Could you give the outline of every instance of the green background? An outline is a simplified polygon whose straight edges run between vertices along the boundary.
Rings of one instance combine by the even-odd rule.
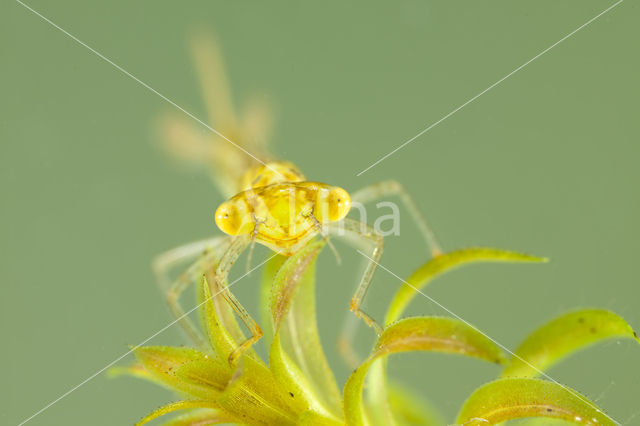
[[[380,2],[194,2],[120,1],[100,2],[33,0],[29,5],[198,117],[207,117],[186,42],[195,27],[214,29],[222,46],[237,104],[256,93],[265,93],[278,117],[271,150],[299,165],[310,179],[336,184],[352,190],[380,180],[397,179],[415,196],[446,249],[487,244],[552,257],[548,265],[494,265],[469,267],[446,276],[428,289],[428,294],[510,348],[515,348],[528,330],[573,307],[594,306],[612,309],[640,329],[640,294],[637,263],[640,211],[638,153],[640,76],[638,2],[627,0],[359,178],[358,172],[614,3],[602,1]],[[182,171],[159,150],[152,124],[172,106],[19,4],[8,0],[0,6],[0,315],[1,349],[0,424],[18,424],[171,321],[149,269],[154,255],[185,242],[220,233],[213,224],[213,211],[222,198],[204,174]],[[640,424],[640,347],[627,341],[601,344],[551,369],[550,375],[593,398],[621,423]],[[35,418],[29,424],[129,424],[174,396],[150,384],[126,378],[112,380],[99,375]],[[498,369],[475,360],[429,354],[398,355],[390,364],[390,373],[437,403],[451,419],[466,396],[476,387],[496,376]],[[320,257],[318,299],[323,340],[342,384],[348,371],[336,355],[334,342],[363,262],[348,245],[337,243],[344,261],[339,268],[328,250]],[[382,264],[404,277],[427,258],[424,245],[411,221],[403,216],[401,236],[388,238]],[[366,306],[377,318],[400,282],[379,270]],[[256,314],[258,274],[236,285],[237,296]],[[420,297],[409,307],[412,314],[443,314],[432,302]],[[178,344],[184,341],[174,326],[149,343]],[[361,326],[357,344],[363,354],[372,341],[372,331]]]

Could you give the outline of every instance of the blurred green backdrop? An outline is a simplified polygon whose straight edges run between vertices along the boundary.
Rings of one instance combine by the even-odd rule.
[[[418,199],[446,249],[487,244],[552,257],[550,265],[480,265],[452,273],[428,289],[431,296],[512,349],[535,326],[570,308],[584,306],[610,307],[640,329],[640,292],[637,268],[640,211],[638,153],[640,76],[638,3],[628,0],[362,176],[355,174],[609,6],[612,2],[586,0],[522,2],[422,1],[378,2],[270,2],[32,1],[28,4],[200,118],[206,116],[187,45],[188,33],[197,26],[214,29],[222,44],[236,102],[261,92],[272,102],[278,119],[272,151],[297,163],[310,178],[355,189],[382,179],[399,179]],[[153,120],[173,107],[14,1],[0,5],[0,194],[0,312],[2,383],[0,390],[0,424],[18,424],[171,321],[149,270],[154,255],[180,244],[217,233],[212,214],[221,198],[205,175],[181,171],[158,150]],[[595,399],[620,422],[640,425],[640,348],[629,342],[613,342],[582,353],[552,369],[550,375]],[[29,424],[129,424],[173,396],[155,386],[128,378],[109,380],[102,373],[32,420]],[[497,375],[497,368],[472,360],[436,355],[400,355],[390,362],[390,372],[439,405],[450,418],[472,389]],[[318,285],[321,334],[342,383],[348,371],[335,354],[334,341],[362,264],[358,255],[346,245],[338,243],[344,262],[339,268],[328,250],[321,256]],[[423,243],[410,220],[403,220],[401,236],[388,238],[382,264],[403,277],[427,258]],[[381,270],[368,297],[367,309],[379,318],[399,282]],[[236,295],[256,314],[257,274],[235,286]],[[149,343],[178,344],[182,338],[174,326]],[[411,305],[411,313],[443,313],[421,297]],[[361,327],[357,346],[363,354],[372,340],[372,331]]]

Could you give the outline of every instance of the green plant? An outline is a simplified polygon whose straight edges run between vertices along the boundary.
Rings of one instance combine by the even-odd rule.
[[[367,359],[351,374],[341,392],[326,359],[317,333],[315,306],[315,260],[325,243],[320,240],[312,242],[291,257],[276,256],[267,263],[263,278],[261,304],[265,337],[270,343],[269,359],[266,363],[252,350],[247,351],[233,367],[226,360],[243,337],[231,309],[217,300],[205,275],[198,284],[202,325],[210,345],[209,350],[203,351],[182,347],[135,347],[138,364],[117,371],[145,378],[174,390],[183,399],[159,408],[140,421],[140,425],[166,414],[181,410],[182,414],[166,423],[175,426],[198,426],[225,423],[256,425],[436,425],[444,423],[436,410],[399,384],[386,381],[386,359],[389,355],[409,351],[433,351],[467,356],[504,366],[500,377],[476,390],[463,405],[456,420],[457,425],[488,425],[523,417],[540,417],[546,422],[553,419],[581,424],[610,425],[616,424],[589,400],[570,388],[538,377],[545,369],[574,352],[604,339],[615,338],[639,339],[629,325],[616,314],[601,309],[584,309],[568,313],[551,321],[527,337],[510,359],[498,345],[466,322],[450,317],[423,317],[401,318],[406,307],[413,297],[436,277],[457,267],[479,262],[541,262],[545,259],[497,249],[473,248],[445,253],[427,262],[409,277],[389,304],[384,329]],[[365,381],[367,398],[363,398]]]

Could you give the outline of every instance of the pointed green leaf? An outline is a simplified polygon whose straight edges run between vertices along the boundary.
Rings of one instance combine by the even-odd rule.
[[[436,277],[452,269],[468,264],[482,262],[545,262],[547,259],[504,250],[489,248],[469,248],[442,254],[428,261],[414,272],[400,288],[389,306],[385,320],[386,325],[390,324],[399,319],[409,303],[417,293],[416,289],[420,290]]]
[[[286,260],[276,258],[271,261],[281,265],[272,283],[270,306],[275,333],[270,353],[270,367],[278,379],[287,386],[296,397],[307,404],[307,408],[326,416],[338,418],[342,416],[340,392],[324,354],[317,330],[315,304],[315,259],[325,243],[322,239],[311,242]]]
[[[398,424],[402,426],[418,425],[427,426],[444,426],[446,423],[443,416],[432,403],[416,396],[416,392],[410,390],[396,383],[388,386],[389,403]]]
[[[196,361],[207,361],[208,355],[194,349],[186,348],[155,346],[149,347],[139,347],[134,349],[134,353],[141,364],[151,375],[169,387],[179,392],[186,393],[204,399],[211,397],[213,390],[207,386],[196,384],[186,382],[176,375],[176,371],[185,364]]]
[[[301,408],[304,410],[312,410],[326,416],[332,416],[323,403],[321,397],[317,395],[314,386],[309,382],[309,378],[301,371],[299,366],[292,360],[282,348],[280,341],[280,334],[277,333],[273,341],[269,357],[269,362],[270,368],[275,377],[289,393],[292,399],[296,403],[302,404]]]
[[[249,357],[243,357],[239,363],[238,370],[234,373],[234,377],[226,389],[217,400],[220,407],[237,416],[244,423],[262,425],[294,425],[297,417],[301,414],[303,410],[282,384],[275,379],[270,370],[261,363]]]
[[[527,417],[544,417],[567,420],[579,424],[590,425],[615,426],[615,422],[604,414],[597,406],[575,391],[555,383],[539,379],[525,378],[507,378],[491,382],[477,389],[465,402],[455,422],[460,425],[471,426],[488,426],[512,419]]]
[[[565,420],[559,419],[554,419],[546,417],[537,417],[525,419],[517,423],[517,426],[570,426],[576,424],[572,421]],[[510,425],[515,422],[511,422]]]
[[[274,336],[273,319],[271,311],[272,284],[279,270],[287,259],[285,256],[277,256],[265,263],[262,276],[260,294],[260,309],[261,325],[263,330],[266,347],[271,347],[271,340]]]
[[[215,329],[224,329],[226,337],[234,346],[246,340],[246,337],[239,324],[233,309],[221,293],[222,288],[218,286],[214,276],[215,267],[211,267],[206,275],[206,281],[200,281],[199,304],[206,300],[211,302],[208,307],[200,310],[205,330],[209,329],[209,324],[208,320],[212,317],[209,309],[213,309],[218,326],[213,327],[215,333]],[[243,354],[259,359],[253,348],[249,348]],[[202,286],[208,282],[208,299]],[[225,280],[225,285],[229,284]]]
[[[502,374],[503,377],[535,377],[554,364],[573,353],[590,345],[606,339],[618,338],[639,339],[629,324],[619,316],[609,311],[598,309],[584,309],[562,315],[541,327],[528,337],[515,352],[515,356],[510,359]]]
[[[188,413],[176,417],[164,424],[164,426],[207,426],[235,421],[235,418],[227,414],[215,409],[195,409]]]
[[[297,426],[345,426],[344,422],[336,420],[336,419],[323,416],[314,411],[309,410],[302,413],[299,417],[297,421]]]
[[[176,369],[175,376],[184,382],[200,388],[206,388],[209,392],[209,399],[216,398],[226,387],[231,379],[231,374],[225,361],[210,359],[205,360],[197,360],[186,363]]]
[[[284,261],[278,271],[272,282],[270,304],[273,324],[276,331],[280,328],[282,321],[293,305],[293,299],[303,282],[313,280],[313,271],[309,272],[325,242],[322,240],[312,242]],[[306,308],[311,308],[311,306],[306,306]]]
[[[135,426],[140,426],[159,417],[164,415],[175,411],[184,409],[201,408],[217,408],[216,404],[210,401],[192,400],[186,400],[184,401],[180,401],[162,406],[145,417],[138,422],[137,422]],[[227,419],[232,420],[232,417]]]
[[[238,327],[236,320],[231,309],[222,296],[218,297],[219,290],[212,294],[207,278],[203,276],[200,281],[200,289],[203,308],[203,319],[208,339],[214,351],[221,360],[227,360],[229,356],[239,345],[245,339],[241,333],[241,340],[237,340],[233,333],[230,331]],[[249,348],[243,355],[259,360],[259,358],[253,349]],[[224,317],[220,315],[220,312],[226,312]]]
[[[150,381],[156,384],[164,385],[164,383],[158,380],[152,375],[149,372],[142,364],[136,362],[136,363],[126,366],[117,366],[109,368],[106,373],[107,377],[112,378],[116,378],[122,376],[130,376]]]
[[[362,365],[351,374],[347,381],[344,391],[344,410],[348,424],[358,426],[365,424],[362,402],[362,391],[365,378],[370,367],[377,360],[390,354],[411,351],[431,351],[465,355],[485,360],[490,362],[503,363],[505,358],[499,347],[478,331],[465,323],[456,319],[440,317],[419,317],[403,319],[387,327],[379,338],[372,353]]]
[[[482,359],[500,364],[506,362],[506,358],[500,348],[483,334],[474,328],[459,320],[447,317],[414,317],[401,320],[386,328],[376,343],[373,355],[376,358],[393,353],[412,351],[430,351],[461,354]]]
[[[239,345],[223,324],[218,315],[217,305],[213,302],[216,297],[212,295],[210,286],[206,277],[203,276],[200,281],[200,290],[202,294],[204,322],[205,326],[205,330],[212,347],[217,355],[222,359],[228,359],[230,355]]]
[[[364,393],[364,409],[366,414],[366,418],[372,420],[371,424],[383,426],[392,425],[397,425],[397,417],[393,411],[390,402],[390,397],[387,380],[387,358],[383,358],[371,365],[368,372],[364,386],[366,390]]]

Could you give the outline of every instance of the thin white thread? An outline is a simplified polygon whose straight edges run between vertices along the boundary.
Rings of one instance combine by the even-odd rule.
[[[141,342],[137,345],[102,368],[57,398],[46,405],[35,413],[18,424],[18,426],[22,426],[63,399],[82,386],[90,381],[137,349],[163,332],[184,318],[204,304],[224,291],[226,289],[222,289],[200,303],[152,335]],[[276,251],[276,253],[229,284],[225,288],[229,288],[256,269],[260,267],[281,253]]]
[[[140,84],[144,87],[164,100],[220,137],[224,139],[249,156],[280,176],[282,176],[279,172],[252,154],[240,145],[236,143],[173,101],[111,60],[90,46],[44,16],[20,0],[15,1],[42,19],[102,59],[113,66],[124,74]]]
[[[600,13],[550,46],[545,49],[482,91],[435,122],[430,125],[408,140],[360,172],[355,176],[359,176],[366,172],[424,134],[474,101],[507,79],[540,57],[590,24],[594,21],[614,8],[625,0],[618,0],[617,2]]]
[[[464,319],[437,301],[403,279],[361,251],[357,250],[359,254],[366,258],[417,292],[450,314],[487,338],[514,357],[518,359],[552,382],[560,386],[572,394],[593,407],[597,412],[601,413],[618,425],[622,425],[595,405],[588,399],[566,386],[560,383],[527,361],[510,350],[505,346]]]

